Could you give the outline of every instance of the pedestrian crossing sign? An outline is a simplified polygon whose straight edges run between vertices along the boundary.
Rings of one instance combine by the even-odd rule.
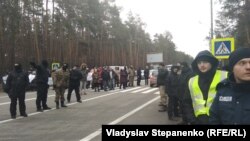
[[[52,63],[52,70],[56,70],[60,68],[60,63]]]
[[[228,59],[229,56],[232,51],[234,51],[234,38],[216,38],[218,39],[213,39],[212,42],[212,54],[218,59]]]

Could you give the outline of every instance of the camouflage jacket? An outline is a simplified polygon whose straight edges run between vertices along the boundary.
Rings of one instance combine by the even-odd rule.
[[[61,69],[57,71],[56,71],[53,76],[54,77],[53,79],[53,83],[56,87],[57,88],[68,88],[69,84],[69,78],[70,74],[68,70],[64,71]]]

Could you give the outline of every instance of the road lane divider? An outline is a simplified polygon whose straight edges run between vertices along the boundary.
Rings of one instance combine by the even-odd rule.
[[[102,95],[87,99],[83,100],[82,101],[84,102],[93,100],[101,98],[107,96],[113,95],[121,92],[119,91],[111,93],[103,95]],[[53,108],[50,110],[45,110],[42,112],[38,112],[30,113],[29,112],[28,117],[32,116],[46,112],[55,110],[57,108]],[[15,120],[25,118],[21,116],[19,117],[18,117],[15,119],[9,119],[0,121],[0,124],[8,122]],[[74,102],[66,104],[69,106],[74,105],[79,103],[77,102]],[[6,104],[10,104],[10,102],[5,102],[7,103],[1,103],[2,105],[8,103]],[[35,98],[31,98],[33,99],[28,99],[30,100],[37,99]],[[52,96],[53,95],[49,96],[52,97]],[[53,96],[55,96],[54,94]]]
[[[117,90],[114,92],[98,96],[95,97],[82,100],[82,102],[85,102],[97,99],[108,96],[119,93],[126,91],[124,92],[128,92],[128,90],[122,90],[122,91],[118,89],[119,90]],[[52,108],[51,110],[44,110],[44,112],[39,112],[29,113],[28,115],[29,117],[32,116],[46,112],[56,110],[56,108]],[[0,121],[0,124],[4,123],[18,119],[25,118],[21,116],[19,117],[18,117],[15,119],[9,119]],[[71,103],[67,103],[68,106],[74,105],[79,103],[77,102],[73,102]],[[2,105],[6,105],[11,103],[9,102],[3,102],[5,103],[0,103],[0,107]],[[37,100],[35,99],[37,98],[31,98],[29,99],[24,100],[26,101]],[[132,90],[133,92],[133,90],[141,88],[142,87],[138,87],[129,89],[130,91]],[[139,89],[142,91],[146,89],[150,89],[148,87],[147,88]],[[55,97],[55,95],[48,95],[48,97]]]
[[[131,111],[115,120],[107,124],[110,125],[114,125],[119,123],[125,119],[131,116],[137,112],[141,110],[150,104],[154,102],[159,99],[159,97],[155,97],[155,98],[147,102]],[[101,134],[102,132],[101,128],[99,128],[99,129],[92,133],[80,140],[81,141],[89,141]]]

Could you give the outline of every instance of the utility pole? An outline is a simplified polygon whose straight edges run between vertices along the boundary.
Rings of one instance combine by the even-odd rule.
[[[213,37],[213,0],[210,0],[211,14],[211,37],[210,37],[212,41]]]
[[[213,0],[210,0],[210,7],[211,9],[210,10],[211,14],[210,12],[211,16],[210,14],[211,18],[211,28],[210,31],[211,29],[210,33],[211,31],[210,36],[209,46],[210,52],[212,50],[212,46],[213,32]]]

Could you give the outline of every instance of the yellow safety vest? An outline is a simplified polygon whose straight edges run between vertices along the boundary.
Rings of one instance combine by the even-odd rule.
[[[228,72],[224,71],[217,70],[215,74],[212,82],[209,89],[207,101],[204,100],[203,95],[198,83],[199,77],[198,75],[195,76],[189,79],[189,88],[192,100],[192,104],[194,109],[195,116],[197,117],[200,115],[205,115],[203,114],[209,115],[209,110],[212,103],[216,94],[216,87],[218,83],[226,78],[227,78],[227,73]]]

